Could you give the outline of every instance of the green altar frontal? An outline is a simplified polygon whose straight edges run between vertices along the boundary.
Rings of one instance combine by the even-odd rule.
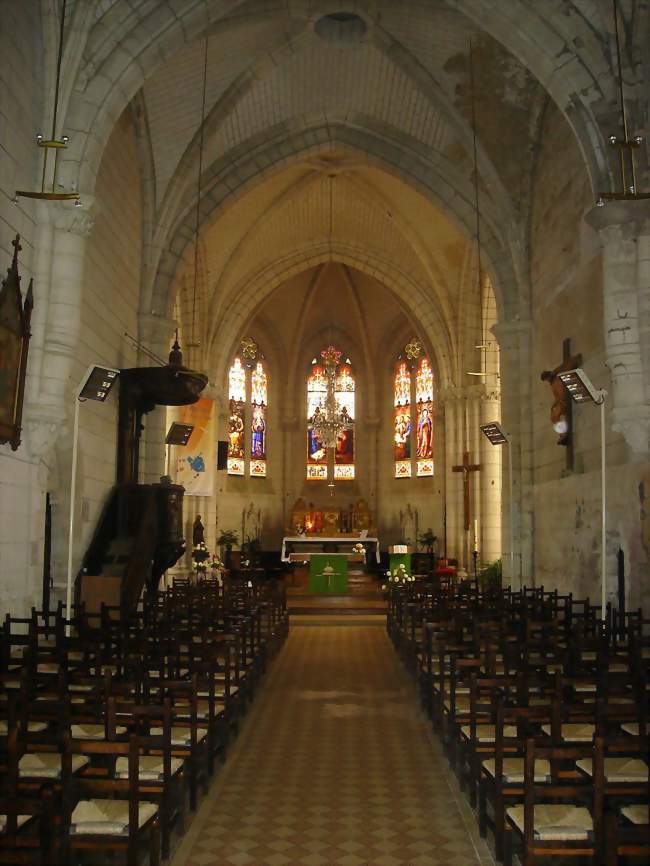
[[[412,563],[412,554],[408,553],[404,554],[389,553],[389,566],[391,573],[402,564],[404,565],[407,574],[411,575],[412,571],[411,567]]]
[[[348,586],[348,561],[347,554],[336,554],[312,554],[310,558],[309,577],[309,592],[317,594],[343,594],[347,592]],[[329,566],[333,569],[331,574],[325,574],[324,569]]]

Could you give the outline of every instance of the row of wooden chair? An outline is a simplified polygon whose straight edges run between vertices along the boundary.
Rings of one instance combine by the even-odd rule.
[[[456,585],[425,581],[390,590],[388,632],[409,669],[417,676],[422,704],[477,815],[481,834],[493,833],[496,857],[509,865],[515,847],[524,866],[546,861],[603,864],[650,862],[650,761],[647,724],[650,671],[650,623],[639,610],[624,616],[592,605],[539,587],[515,592],[491,587],[483,592],[475,583]]]
[[[182,832],[187,804],[193,811],[235,733],[270,659],[284,641],[289,627],[283,591],[271,583],[232,583],[224,587],[209,579],[200,582],[176,581],[168,590],[144,597],[139,609],[126,617],[121,610],[106,607],[93,616],[79,606],[67,622],[61,607],[51,615],[33,611],[28,618],[6,617],[0,635],[0,817],[0,863],[74,864],[104,852],[119,853],[132,866],[145,849],[153,865],[170,855],[173,832]]]

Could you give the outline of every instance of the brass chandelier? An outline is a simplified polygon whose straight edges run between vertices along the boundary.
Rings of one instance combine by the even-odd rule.
[[[317,406],[309,422],[313,429],[314,434],[326,449],[334,449],[341,433],[354,427],[354,421],[349,414],[345,406],[341,407],[340,403],[336,398],[336,375],[342,353],[330,346],[321,352],[327,379],[327,388],[325,398],[321,405]]]

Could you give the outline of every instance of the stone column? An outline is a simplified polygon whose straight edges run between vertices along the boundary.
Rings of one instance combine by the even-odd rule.
[[[25,421],[28,448],[32,457],[48,463],[61,428],[69,420],[72,410],[73,390],[78,383],[71,380],[76,351],[80,337],[86,242],[94,224],[93,197],[84,195],[84,208],[78,208],[71,202],[53,203],[38,210],[43,222],[38,231],[44,245],[37,262],[38,294],[44,297],[43,309],[36,314],[37,325],[36,355],[30,361],[35,374],[31,381],[25,411]]]
[[[141,442],[140,480],[143,483],[158,483],[161,476],[165,474],[166,456],[165,440],[167,429],[167,407],[158,405],[155,409],[145,415],[143,420],[144,430]],[[176,324],[174,320],[157,315],[140,313],[138,321],[139,332],[137,337],[144,346],[167,363]],[[139,362],[144,366],[150,366],[155,363],[144,355]]]
[[[607,365],[611,374],[611,392],[608,396],[613,430],[622,434],[631,450],[635,455],[646,455],[650,449],[650,317],[650,202],[642,200],[625,202],[609,202],[603,207],[594,207],[585,219],[598,233],[602,248],[603,288],[603,308]]]
[[[446,455],[445,468],[445,500],[447,551],[448,558],[462,559],[463,554],[462,533],[463,535],[462,516],[463,501],[462,494],[462,485],[458,475],[452,471],[452,466],[456,465],[456,461],[462,459],[462,438],[459,434],[463,418],[462,405],[457,392],[455,388],[448,388],[441,393],[439,398],[441,404],[444,408],[445,432],[445,451]],[[440,551],[444,554],[444,537],[441,541]]]
[[[364,426],[367,434],[365,440],[368,447],[367,459],[368,481],[367,492],[368,490],[368,504],[376,524],[378,520],[378,515],[379,501],[378,492],[380,488],[379,481],[380,464],[379,457],[379,433],[381,421],[378,417],[364,417]]]
[[[43,494],[49,489],[54,495],[52,566],[56,586],[61,582],[67,548],[66,526],[70,511],[70,463],[72,448],[72,423],[74,390],[80,382],[74,380],[80,373],[75,368],[76,355],[81,335],[81,320],[87,240],[94,224],[94,198],[84,194],[82,208],[75,207],[73,202],[41,204],[37,211],[39,222],[37,243],[43,245],[39,249],[35,271],[38,311],[35,317],[35,353],[30,359],[31,374],[25,407],[24,424],[26,444],[30,457],[39,466],[34,478],[39,492],[34,498],[33,535],[42,540]],[[75,547],[79,544],[81,521],[81,497],[77,497],[77,531]],[[79,475],[83,464],[83,452],[80,448],[79,461]],[[61,432],[67,428],[69,435],[61,441]],[[78,561],[79,550],[75,548],[75,568]]]
[[[472,573],[475,521],[478,521],[478,547],[480,560],[484,562],[499,558],[502,549],[500,508],[501,504],[500,456],[481,433],[479,425],[499,418],[499,394],[496,390],[488,392],[484,384],[447,389],[440,397],[445,409],[446,495],[448,556],[458,558],[461,565]],[[471,502],[469,533],[464,528],[464,480],[462,474],[453,472],[452,466],[462,463],[464,450],[469,451],[470,463],[482,465],[480,471],[471,473],[469,482]]]
[[[497,323],[492,329],[500,348],[501,390],[501,413],[503,428],[511,440],[513,475],[514,540],[510,538],[510,515],[509,480],[505,474],[507,463],[504,455],[502,469],[502,530],[504,562],[504,578],[518,588],[520,575],[525,584],[534,585],[533,561],[534,555],[532,469],[532,423],[530,377],[531,321],[513,319]],[[509,566],[511,549],[514,549],[515,573],[511,575]]]
[[[502,501],[508,482],[502,473],[503,457],[503,449],[510,446],[493,446],[481,432],[480,436],[479,461],[482,467],[480,478],[482,512],[481,523],[481,558],[483,562],[490,562],[502,557]],[[501,413],[499,392],[495,389],[484,388],[480,402],[480,425],[499,420]]]

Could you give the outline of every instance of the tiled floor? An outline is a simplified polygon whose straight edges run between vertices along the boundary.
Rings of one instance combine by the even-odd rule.
[[[381,624],[352,624],[347,617],[340,623],[296,624],[260,690],[235,747],[174,856],[173,866],[324,866],[331,863],[340,866],[474,866],[492,863],[487,847],[476,836],[474,820],[429,733],[427,723],[419,713],[412,682],[402,668]]]

